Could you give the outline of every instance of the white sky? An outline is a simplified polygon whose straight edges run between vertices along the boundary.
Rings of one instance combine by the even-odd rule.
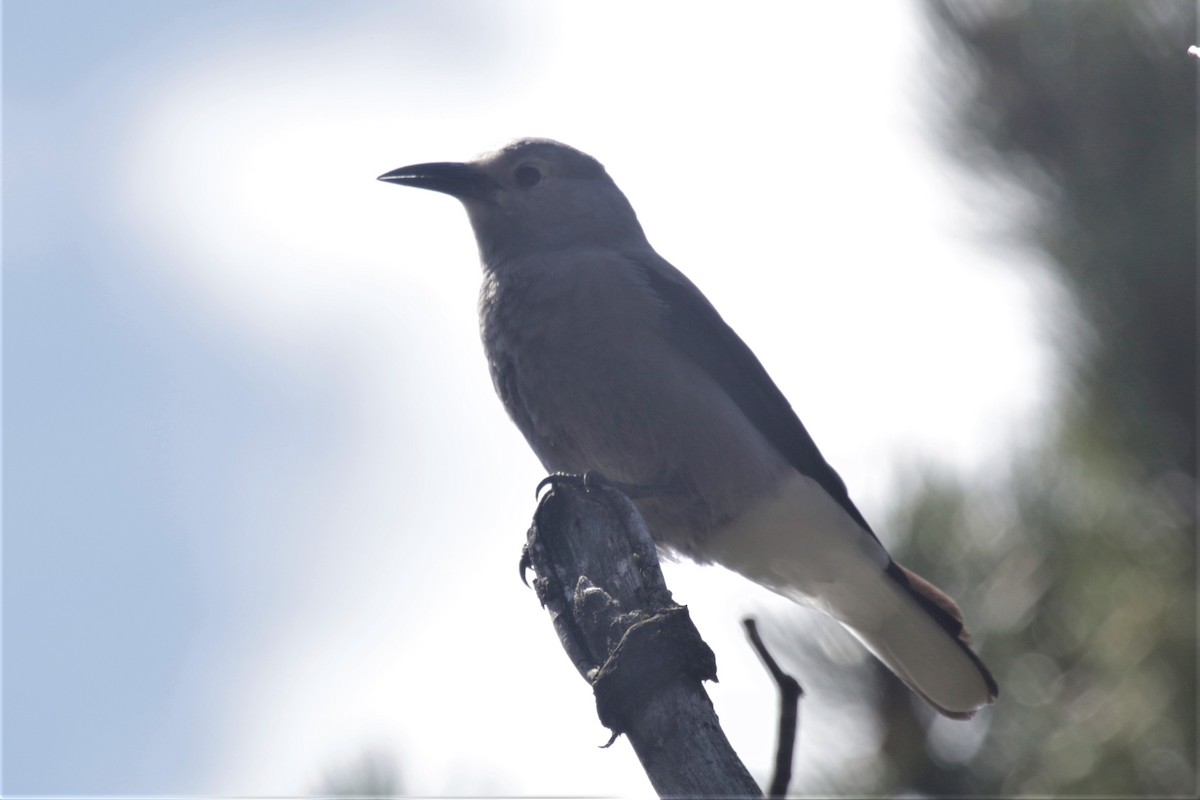
[[[258,586],[280,610],[270,627],[207,631],[178,669],[180,692],[210,691],[209,722],[222,733],[204,774],[180,773],[178,790],[263,795],[309,792],[325,771],[369,748],[396,754],[408,791],[420,794],[646,794],[649,788],[626,742],[606,751],[590,698],[515,569],[541,471],[493,395],[477,336],[474,308],[479,276],[473,239],[461,208],[449,198],[376,183],[374,176],[410,162],[463,159],[524,134],[559,138],[598,157],[629,196],[655,246],[699,285],[764,362],[870,518],[881,519],[908,469],[927,461],[968,470],[992,468],[1025,439],[1049,392],[1049,362],[1039,342],[1044,288],[1031,283],[1028,255],[985,238],[982,212],[926,137],[936,127],[920,89],[932,61],[908,4],[523,3],[501,4],[359,4],[310,24],[273,25],[288,7],[261,6],[245,26],[179,24],[136,46],[78,93],[125,92],[134,108],[110,162],[120,181],[95,210],[115,234],[151,254],[141,279],[163,285],[183,314],[224,342],[230,358],[266,357],[288,372],[334,374],[350,407],[326,462],[297,465],[287,453],[248,446],[235,477],[245,494],[224,498],[237,525],[219,535],[236,558],[197,556],[198,582],[249,597]],[[756,776],[767,777],[773,744],[775,697],[735,623],[746,612],[792,614],[798,632],[843,660],[857,657],[837,631],[721,570],[671,564],[667,579],[717,653],[721,683],[710,690],[733,742]],[[815,786],[831,764],[870,769],[875,733],[828,698],[810,694],[805,706],[797,786]],[[260,580],[262,569],[289,576],[282,584]]]

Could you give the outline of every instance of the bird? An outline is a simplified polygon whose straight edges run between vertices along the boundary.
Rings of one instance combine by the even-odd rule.
[[[422,162],[380,174],[379,181],[435,191],[457,198],[464,206],[478,246],[483,275],[479,301],[480,331],[494,388],[516,426],[549,473],[598,473],[621,484],[662,489],[639,492],[635,501],[660,549],[704,563],[718,563],[758,584],[836,619],[913,691],[946,717],[966,720],[998,698],[998,684],[971,647],[961,611],[947,594],[892,559],[793,409],[755,355],[696,286],[652,248],[632,206],[598,159],[551,139],[522,138],[465,162]]]

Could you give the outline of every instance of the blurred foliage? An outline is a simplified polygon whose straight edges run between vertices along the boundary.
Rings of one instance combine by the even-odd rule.
[[[320,783],[310,796],[333,798],[391,798],[404,796],[404,792],[395,760],[381,751],[369,750],[362,753],[355,759],[339,766],[327,770]]]
[[[1109,0],[1020,2],[923,0],[935,47],[946,68],[940,91],[950,149],[983,179],[1021,188],[1036,212],[1012,222],[1028,242],[1042,248],[1072,308],[1053,323],[1063,379],[1054,419],[1043,441],[1020,453],[1008,472],[984,486],[947,474],[919,476],[890,526],[908,545],[896,557],[958,597],[981,653],[1001,684],[1000,702],[969,724],[941,720],[912,702],[906,689],[881,670],[884,769],[875,790],[919,794],[1193,796],[1197,789],[1196,594],[1196,73],[1200,63],[1185,53],[1197,31],[1194,2]]]
[[[1167,468],[1194,472],[1196,461],[1196,60],[1185,52],[1196,36],[1196,4],[1177,0],[1070,2],[952,2],[928,0],[925,4],[939,46],[953,67],[942,87],[956,118],[948,138],[963,159],[992,178],[1001,171],[1019,179],[1036,199],[1037,217],[1028,221],[1026,233],[1049,255],[1087,328],[1077,352],[1066,352],[1083,406],[1075,415],[1088,427],[1081,433],[1156,470]]]

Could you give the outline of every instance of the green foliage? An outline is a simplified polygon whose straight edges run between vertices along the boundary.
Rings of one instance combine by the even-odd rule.
[[[1196,60],[1185,55],[1196,28],[1196,6],[1189,2],[1128,3],[1121,0],[961,3],[927,0],[928,18],[958,82],[948,86],[955,151],[986,176],[1012,175],[1035,198],[1037,213],[1023,222],[1025,235],[1048,254],[1084,331],[1068,330],[1068,317],[1059,320],[1064,391],[1047,441],[1020,455],[1009,474],[986,486],[947,476],[923,476],[891,525],[908,544],[896,557],[960,599],[975,639],[1001,685],[1000,703],[982,716],[986,729],[977,746],[963,747],[945,727],[904,702],[884,702],[886,774],[880,790],[1011,796],[1019,794],[1194,795],[1196,786],[1196,227]],[[900,747],[924,730],[930,747]],[[885,679],[885,697],[900,697],[894,684]]]
[[[1196,461],[1196,60],[1185,53],[1196,32],[1196,5],[1178,0],[1132,3],[1119,0],[970,3],[926,0],[934,34],[955,66],[945,89],[956,117],[948,129],[960,155],[990,176],[1002,173],[1017,177],[1037,200],[1037,213],[1023,232],[1047,252],[1089,331],[1063,342],[1083,342],[1083,347],[1060,353],[1071,369],[1079,392],[1071,424],[1086,423],[1082,433],[1155,469],[1168,468],[1194,473]]]
[[[1101,463],[1069,453],[1057,443],[1029,459],[1012,479],[987,487],[929,478],[897,516],[896,529],[908,531],[914,548],[900,557],[919,572],[936,576],[961,602],[986,661],[993,667],[1003,692],[982,742],[961,764],[931,748],[943,763],[935,769],[919,749],[891,766],[891,781],[930,793],[1039,794],[1189,794],[1195,776],[1195,564],[1190,515],[1171,479],[1149,479],[1119,462]],[[887,725],[912,731],[912,705],[890,704]]]

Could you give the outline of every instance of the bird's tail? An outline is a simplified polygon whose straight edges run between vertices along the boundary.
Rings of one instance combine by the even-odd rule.
[[[865,625],[860,628],[842,620],[862,643],[912,689],[947,717],[969,720],[980,707],[993,703],[998,696],[998,687],[990,672],[970,647],[970,637],[963,623],[963,615],[952,599],[923,578],[893,561],[885,570],[887,589],[896,596],[896,608],[881,624]]]
[[[876,538],[855,522],[812,481],[799,475],[709,540],[705,556],[797,602],[822,610],[842,623],[907,685],[947,717],[969,719],[978,709],[995,701],[999,688],[987,668],[971,649],[962,614],[953,600],[927,581],[891,560]]]
[[[889,559],[888,566],[869,583],[857,583],[853,602],[841,602],[839,592],[824,592],[815,603],[806,591],[791,591],[792,587],[767,584],[772,588],[803,603],[821,608],[843,624],[872,653],[909,687],[947,717],[968,720],[982,707],[995,702],[999,689],[989,670],[971,648],[969,635],[963,624],[962,613],[952,599],[923,578]]]

